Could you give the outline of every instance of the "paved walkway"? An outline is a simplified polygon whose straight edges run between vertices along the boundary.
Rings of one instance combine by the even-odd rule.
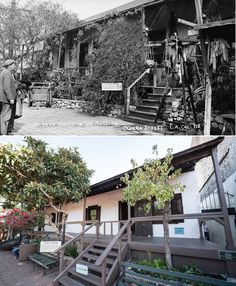
[[[57,271],[52,272],[45,275],[43,275],[43,268],[39,268],[33,269],[33,262],[21,262],[9,251],[0,251],[0,285],[3,286],[48,286],[57,274]]]
[[[40,107],[28,107],[25,103],[22,117],[15,120],[15,126],[14,135],[85,135],[117,135],[121,136],[126,135],[159,135],[158,130],[154,130],[149,126],[142,126],[127,122],[120,119],[103,116],[95,116],[70,109],[63,109]]]

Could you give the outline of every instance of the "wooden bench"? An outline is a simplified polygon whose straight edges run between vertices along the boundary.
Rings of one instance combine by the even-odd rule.
[[[54,255],[53,254],[57,248],[61,246],[61,242],[59,241],[41,241],[40,246],[40,253],[32,253],[28,255],[28,259],[34,262],[34,268],[35,268],[37,264],[43,267],[44,269],[44,274],[46,273],[46,269],[47,270],[58,264],[58,258]]]
[[[28,257],[33,263],[34,261],[34,268],[36,267],[36,263],[44,268],[44,275],[46,272],[46,270],[51,268],[57,264],[58,263],[58,259],[52,256],[50,256],[46,254],[37,253],[33,253],[28,256]]]
[[[179,272],[155,268],[131,263],[123,262],[121,265],[122,269],[121,273],[122,273],[117,285],[120,286],[131,285],[128,283],[133,283],[136,285],[148,286],[159,285],[164,285],[179,286],[188,284],[188,286],[192,282],[200,282],[207,286],[207,285],[224,286],[231,286],[235,285],[235,283],[224,281],[226,280],[215,279],[203,276],[196,275]]]

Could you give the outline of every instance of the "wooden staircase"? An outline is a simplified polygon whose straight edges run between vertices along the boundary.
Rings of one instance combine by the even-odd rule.
[[[165,118],[165,112],[168,107],[171,108],[172,101],[175,96],[175,93],[180,90],[177,88],[168,88],[166,95],[163,102],[163,98],[165,93],[165,87],[144,86],[140,86],[140,94],[142,95],[142,99],[140,104],[135,105],[135,107],[129,109],[129,115],[124,116],[124,120],[135,123],[140,124],[149,125],[162,124]]]
[[[117,277],[119,273],[118,248],[118,246],[113,246],[112,250],[108,254],[106,260],[105,259],[106,265],[105,270],[102,269],[102,265],[98,266],[97,267],[96,262],[100,256],[105,250],[111,241],[107,240],[97,239],[89,245],[76,260],[77,263],[73,265],[57,280],[57,285],[70,286],[94,286],[92,285],[99,286],[103,285],[102,276],[102,272],[105,271],[106,285],[112,285]],[[88,267],[88,275],[82,274],[76,272],[76,264],[80,264]],[[123,257],[125,257],[127,252],[126,242],[121,245],[122,250],[121,252]]]

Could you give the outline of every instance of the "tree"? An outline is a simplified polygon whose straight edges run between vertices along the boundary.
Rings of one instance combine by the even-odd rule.
[[[158,152],[157,151],[157,146],[153,146],[153,152],[156,158],[146,160],[143,166],[135,169],[130,179],[128,174],[121,178],[126,185],[126,186],[123,190],[124,200],[128,202],[129,205],[134,206],[137,202],[143,200],[147,202],[144,207],[148,213],[151,208],[153,200],[156,200],[158,209],[163,209],[163,225],[164,235],[165,257],[168,269],[172,269],[172,263],[170,247],[169,230],[169,226],[168,222],[170,213],[170,203],[173,198],[176,191],[183,191],[184,187],[181,183],[175,180],[181,173],[181,169],[175,169],[171,164],[173,157],[171,149],[168,149],[165,157],[162,161],[157,158]],[[132,160],[133,167],[137,167],[136,162]]]
[[[0,4],[0,53],[4,59],[13,57],[20,59],[23,52],[25,59],[28,54],[29,56],[29,61],[32,61],[34,49],[34,44],[40,41],[47,39],[46,43],[50,42],[50,44],[58,44],[58,40],[59,36],[56,36],[69,29],[77,27],[79,22],[78,16],[74,13],[65,11],[60,4],[47,1],[27,1],[22,7],[19,3],[19,1],[12,0],[8,5]],[[47,44],[42,53],[44,54],[50,50]]]
[[[93,72],[91,76],[86,78],[83,92],[86,100],[93,102],[93,111],[102,114],[109,113],[109,108],[116,104],[124,104],[124,94],[112,94],[112,92],[107,92],[104,96],[104,92],[101,89],[101,82],[122,82],[124,87],[128,87],[144,70],[145,60],[145,54],[146,48],[144,44],[142,29],[141,13],[138,9],[132,16],[128,15],[111,18],[101,24],[97,24],[90,29],[97,30],[96,39],[94,40],[95,46],[93,52],[94,53],[87,58],[88,63],[93,67]]]
[[[89,192],[89,181],[93,171],[88,169],[77,148],[59,148],[56,150],[47,148],[47,144],[40,140],[35,139],[29,136],[25,140],[27,146],[0,145],[0,183],[1,195],[5,200],[4,207],[9,209],[21,204],[24,210],[43,212],[45,207],[50,206],[58,212],[62,213],[62,225],[67,217],[67,212],[63,210],[63,206],[70,201],[78,202],[82,198],[86,196]],[[62,206],[60,209],[58,205]]]

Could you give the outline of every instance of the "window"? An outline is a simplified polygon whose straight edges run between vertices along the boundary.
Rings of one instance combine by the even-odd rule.
[[[86,220],[97,220],[101,221],[100,220],[101,207],[97,205],[93,205],[95,206],[91,206],[86,209]]]
[[[182,194],[180,193],[176,194],[175,193],[174,197],[171,202],[171,214],[183,214],[182,196]],[[153,210],[153,214],[154,216],[163,215],[163,209],[159,209],[154,205],[156,205],[154,201],[153,206],[154,204]],[[176,220],[173,220],[168,223],[173,224],[184,222],[184,219],[180,219]],[[154,224],[162,224],[162,221],[155,221]]]
[[[56,213],[52,212],[54,213],[50,213],[52,223],[61,223],[62,221],[62,213]]]

